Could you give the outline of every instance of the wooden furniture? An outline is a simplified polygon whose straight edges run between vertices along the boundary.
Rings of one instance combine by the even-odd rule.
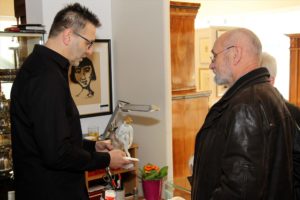
[[[196,88],[195,83],[195,59],[194,54],[195,44],[194,40],[195,36],[194,31],[194,23],[200,4],[198,3],[192,3],[174,2],[170,1],[170,17],[171,51],[171,59],[172,87],[172,91],[190,90],[195,91]]]
[[[199,92],[201,93],[196,93],[180,95],[174,95],[172,98],[172,121],[173,143],[173,175],[174,179],[180,177],[186,177],[191,175],[191,172],[188,166],[189,159],[194,153],[195,138],[198,132],[201,127],[208,112],[208,98],[211,92]]]
[[[138,176],[138,162],[134,162],[134,167],[129,169],[125,169],[111,170],[113,175],[120,174],[121,174],[122,179],[121,179],[124,185],[125,194],[130,193],[134,194],[134,189],[138,188],[137,187],[138,181],[137,174]],[[105,176],[106,172],[102,168],[102,170],[89,171],[85,172],[86,180],[86,185],[89,192],[90,198],[91,199],[95,197],[95,193],[93,192],[98,185],[97,186],[97,181],[101,181],[104,176]],[[131,157],[138,158],[138,145],[133,143],[129,150]]]
[[[195,71],[195,30],[194,26],[195,18],[200,7],[200,3],[194,3],[174,2],[170,1],[170,25],[171,47],[171,62],[172,96],[172,131],[173,137],[172,141],[173,147],[173,178],[177,178],[181,177],[185,178],[191,174],[188,165],[188,160],[194,153],[195,136],[203,123],[208,110],[208,100],[209,92],[196,92]]]
[[[288,35],[290,39],[290,79],[289,98],[289,102],[290,102],[298,106],[300,106],[300,59],[300,33],[296,34],[290,34]]]

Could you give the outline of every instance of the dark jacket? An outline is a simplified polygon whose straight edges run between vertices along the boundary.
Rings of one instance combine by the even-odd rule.
[[[243,199],[252,200],[275,200],[273,199],[288,200],[293,199],[293,168],[292,155],[293,145],[294,125],[283,98],[267,80],[269,73],[265,68],[260,68],[250,72],[239,79],[211,109],[208,114],[205,121],[196,138],[194,163],[192,189],[192,199],[197,200],[214,200],[218,199],[227,200]]]
[[[295,200],[300,200],[300,108],[288,102],[286,102],[286,104],[292,116],[295,121],[296,125],[296,134],[294,139],[293,158],[294,177],[294,186],[295,196]]]
[[[88,199],[85,183],[84,171],[87,170],[107,167],[110,161],[110,157],[108,153],[99,153],[95,152],[95,143],[90,142],[89,144],[82,142],[82,136],[79,113],[73,100],[70,91],[68,81],[68,70],[69,64],[68,60],[59,54],[43,46],[37,45],[22,66],[14,82],[11,93],[11,110],[13,163],[15,175],[16,195],[16,200],[26,199],[61,200],[77,200]]]

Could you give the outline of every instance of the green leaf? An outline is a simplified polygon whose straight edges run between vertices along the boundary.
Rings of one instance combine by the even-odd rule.
[[[166,175],[167,177],[168,171],[168,166],[166,166],[160,169],[158,177],[161,178],[165,177]]]
[[[147,174],[145,178],[143,179],[148,180],[152,180],[157,178],[159,174],[158,172],[153,170],[153,171],[150,172],[152,173]]]
[[[149,172],[148,170],[147,174],[144,170],[144,168],[139,168],[139,173],[140,171],[138,178],[139,176],[140,180],[157,180],[162,179],[167,176],[168,172],[168,167],[166,166],[164,167],[162,167],[159,171],[153,170],[152,170]]]

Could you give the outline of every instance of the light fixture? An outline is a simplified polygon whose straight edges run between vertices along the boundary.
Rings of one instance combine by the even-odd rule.
[[[119,113],[122,112],[149,112],[158,111],[159,109],[159,107],[155,105],[149,105],[135,104],[131,104],[131,103],[119,100],[111,117],[104,131],[103,135],[103,139],[109,138],[110,134],[116,132],[114,131],[118,128],[117,123],[117,118]]]
[[[119,100],[112,115],[111,116],[107,125],[101,138],[104,139],[110,139],[115,138],[116,131],[119,127],[118,126],[118,121],[117,119],[120,112],[149,112],[158,111],[159,109],[159,107],[155,105],[148,105],[136,104],[132,104],[128,102],[122,101]],[[133,134],[132,132],[130,137],[129,135],[128,137],[132,140]],[[130,141],[126,141],[127,143],[131,143]],[[123,147],[127,147],[126,143]],[[112,142],[113,145],[114,143],[114,141],[110,141]]]

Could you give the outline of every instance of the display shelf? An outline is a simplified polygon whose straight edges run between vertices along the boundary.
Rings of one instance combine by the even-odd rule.
[[[133,162],[134,166],[132,168],[126,169],[117,169],[115,170],[111,169],[112,176],[113,175],[121,174],[122,178],[122,181],[124,185],[125,194],[129,193],[133,193],[134,189],[137,188],[138,178],[137,180],[138,166],[138,162]],[[88,191],[94,190],[93,189],[90,184],[90,182],[98,180],[101,180],[106,174],[106,173],[104,169],[98,169],[100,170],[86,171],[85,174],[86,180],[86,184]],[[138,145],[133,143],[129,150],[131,156],[137,158],[138,156],[137,151],[138,153]],[[90,193],[90,199],[92,199],[95,195],[95,191],[91,192]]]
[[[0,36],[13,37],[44,37],[44,34],[42,33],[26,32],[8,32],[0,31]]]

